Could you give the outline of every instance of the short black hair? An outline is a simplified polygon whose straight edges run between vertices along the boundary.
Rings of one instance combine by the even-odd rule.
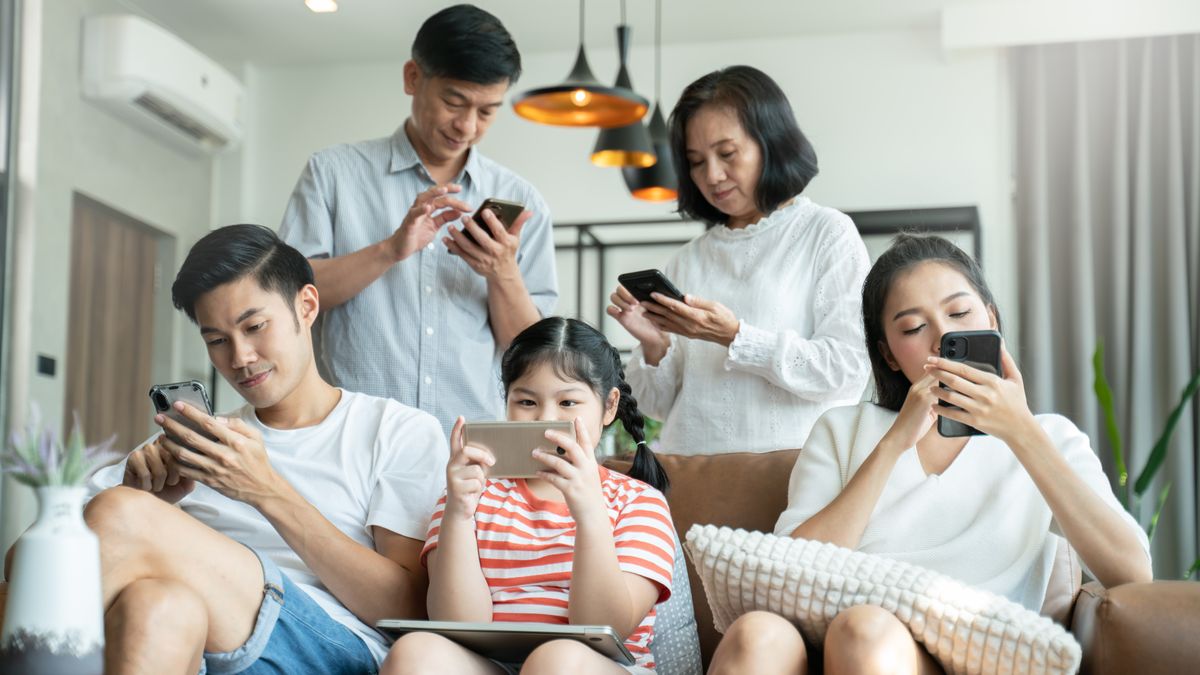
[[[685,89],[670,116],[670,142],[678,180],[678,211],[686,217],[712,224],[726,223],[729,217],[708,202],[692,179],[686,155],[687,125],[700,108],[709,105],[726,106],[735,111],[743,128],[759,147],[763,166],[754,197],[756,206],[763,215],[771,213],[781,204],[801,193],[819,170],[815,150],[798,125],[788,99],[775,81],[763,72],[750,66],[736,65],[712,72],[696,80]]]
[[[199,298],[218,287],[251,275],[264,290],[278,292],[291,307],[297,293],[307,285],[314,284],[314,273],[308,260],[297,250],[280,239],[276,233],[267,227],[251,224],[236,224],[219,228],[202,237],[190,250],[177,275],[172,288],[172,299],[175,307],[185,312],[192,322],[196,322],[195,305]]]
[[[999,310],[977,262],[965,252],[947,239],[937,236],[904,233],[897,236],[888,250],[878,258],[867,275],[863,288],[862,308],[866,346],[870,359],[875,383],[877,404],[893,411],[900,411],[912,384],[902,372],[892,369],[885,358],[880,345],[885,341],[883,322],[884,307],[893,283],[900,275],[925,262],[935,262],[948,266],[963,275],[987,307],[994,312],[998,332],[1001,327]]]
[[[500,20],[489,12],[469,4],[459,4],[440,10],[426,20],[418,31],[412,46],[412,58],[426,76],[442,77],[485,85],[490,85],[506,81],[510,85],[516,83],[522,71],[520,54],[511,36]]]

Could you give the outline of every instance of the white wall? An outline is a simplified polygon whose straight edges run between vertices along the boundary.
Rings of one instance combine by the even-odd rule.
[[[40,46],[41,66],[37,148],[38,172],[33,206],[35,220],[33,251],[34,278],[31,314],[12,317],[13,331],[30,330],[31,353],[13,354],[11,358],[34,360],[37,354],[48,354],[58,361],[54,378],[32,373],[26,383],[11,383],[11,394],[39,404],[45,420],[55,422],[70,414],[64,410],[70,282],[72,195],[78,190],[176,238],[175,260],[181,261],[189,246],[209,229],[212,174],[212,159],[186,155],[82,100],[79,84],[81,19],[92,14],[129,11],[117,0],[47,0],[41,3],[42,29],[40,36],[25,36],[26,46]],[[207,361],[202,341],[183,316],[176,314],[172,322],[175,334],[172,378],[206,377]],[[6,485],[0,541],[4,549],[28,525],[34,514],[31,492],[10,482]],[[90,440],[101,440],[110,430],[85,430]]]
[[[978,204],[984,229],[984,262],[1011,331],[1016,313],[1010,194],[1010,138],[1006,61],[1001,49],[942,54],[936,30],[847,34],[786,39],[669,46],[664,49],[662,89],[668,111],[685,85],[708,71],[738,62],[757,66],[773,76],[787,92],[802,128],[816,146],[822,170],[807,192],[815,201],[847,210]],[[226,217],[277,226],[292,188],[309,153],[325,146],[390,134],[407,115],[410,100],[402,92],[400,61],[317,67],[254,68],[248,75],[252,112],[244,153],[220,164],[221,184],[231,186],[218,209]],[[544,195],[557,221],[657,218],[669,215],[671,206],[641,203],[630,198],[617,171],[593,167],[587,160],[597,132],[537,125],[517,117],[507,108],[480,145],[484,152],[531,180]],[[515,90],[561,81],[573,61],[573,52],[524,54],[525,72]],[[653,54],[641,46],[631,54],[633,81],[640,92],[653,92]],[[589,55],[594,71],[605,81],[616,71],[614,50],[591,49]],[[563,278],[563,287],[574,288],[574,280]],[[646,31],[636,35],[644,45]],[[574,274],[566,267],[559,277]]]

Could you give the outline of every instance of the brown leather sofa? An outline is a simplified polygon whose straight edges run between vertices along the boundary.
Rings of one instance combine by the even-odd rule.
[[[1105,589],[1093,582],[1079,588],[1080,569],[1073,555],[1064,543],[1052,574],[1051,587],[1041,612],[1067,627],[1083,645],[1083,675],[1180,675],[1200,670],[1200,582],[1162,581]],[[693,524],[712,524],[770,532],[786,504],[789,475],[799,451],[783,450],[763,454],[743,453],[693,457],[658,455],[672,482],[668,498],[677,531],[682,539]],[[689,559],[688,567],[703,659],[706,668],[721,636],[715,631],[702,584]],[[605,464],[620,471],[628,467],[628,462],[614,459]]]
[[[1067,626],[1083,646],[1083,675],[1179,675],[1196,672],[1200,661],[1200,582],[1162,581],[1105,589],[1093,582],[1079,588],[1079,569],[1072,555],[1060,555],[1042,613]],[[787,484],[798,450],[784,450],[764,454],[743,453],[691,457],[658,455],[672,483],[668,498],[676,528],[682,539],[693,524],[713,524],[770,532],[787,501]],[[688,566],[703,660],[706,668],[721,636],[715,631],[702,584],[689,561]],[[605,463],[616,470],[628,470],[628,461],[610,460]],[[0,582],[0,621],[6,596],[5,585]]]

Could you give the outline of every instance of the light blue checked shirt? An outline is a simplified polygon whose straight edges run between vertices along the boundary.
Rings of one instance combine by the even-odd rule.
[[[499,352],[490,326],[486,282],[461,259],[450,254],[442,240],[456,220],[446,224],[427,248],[399,263],[349,301],[325,312],[317,327],[318,361],[321,371],[337,385],[353,391],[391,398],[434,414],[448,434],[458,414],[470,420],[504,419],[503,394],[499,378]],[[393,234],[418,194],[435,185],[401,126],[391,137],[335,146],[312,154],[291,196],[279,231],[282,238],[309,258],[340,257],[378,242]],[[551,220],[546,202],[528,182],[471,148],[463,172],[452,181],[463,186],[457,197],[475,208],[489,196],[520,202],[535,214],[523,227],[517,260],[527,288],[542,317],[551,314],[558,298]]]

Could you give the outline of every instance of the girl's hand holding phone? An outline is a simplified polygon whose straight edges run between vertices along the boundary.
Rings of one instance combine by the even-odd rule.
[[[939,407],[936,414],[967,424],[1004,441],[1011,446],[1017,435],[1040,428],[1028,407],[1021,374],[1007,349],[1001,346],[1001,361],[1004,377],[980,370],[965,363],[931,356],[925,366],[926,372],[949,389],[935,387],[933,393],[937,398],[962,409]]]
[[[555,431],[546,431],[546,438],[566,452],[561,456],[537,450],[532,451],[534,458],[546,465],[546,469],[538,472],[539,477],[545,479],[561,492],[571,514],[579,525],[598,521],[592,519],[603,518],[605,523],[609,523],[600,484],[599,471],[594,454],[594,445],[581,418],[575,418],[574,423],[574,436]]]
[[[454,518],[472,521],[486,483],[486,468],[494,464],[495,460],[491,453],[484,449],[464,444],[463,429],[466,421],[461,415],[456,421],[450,436],[451,454],[447,467],[447,500],[443,519]]]

